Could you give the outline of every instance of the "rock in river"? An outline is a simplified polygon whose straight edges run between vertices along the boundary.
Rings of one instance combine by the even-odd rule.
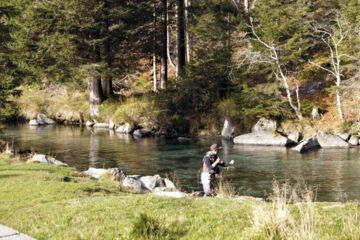
[[[151,136],[151,132],[146,130],[140,129],[136,130],[135,130],[133,134],[135,137],[142,138]]]
[[[38,163],[54,165],[61,166],[68,166],[68,164],[62,162],[55,159],[56,158],[45,156],[47,155],[41,154],[36,154],[28,161],[31,162],[38,162]]]
[[[317,133],[317,138],[318,142],[322,148],[349,148],[350,146],[350,144],[346,142],[338,136],[329,134],[325,132],[321,131]]]
[[[233,141],[234,141],[235,144],[256,145],[279,146],[288,146],[294,143],[294,142],[283,136],[274,133],[269,131],[256,131],[258,132],[254,132],[246,134],[245,134],[235,137]]]
[[[37,115],[37,122],[41,125],[50,125],[55,124],[55,121],[54,120],[49,118],[44,114],[41,113]]]
[[[317,139],[317,136],[315,135],[311,137],[300,142],[301,143],[292,149],[300,153],[304,153],[308,151],[315,150],[320,148],[320,145]]]

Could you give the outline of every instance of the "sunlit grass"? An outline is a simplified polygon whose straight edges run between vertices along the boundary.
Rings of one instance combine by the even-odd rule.
[[[164,198],[149,194],[133,194],[120,191],[121,187],[108,177],[103,178],[101,182],[80,177],[74,169],[36,164],[29,164],[6,160],[3,154],[0,158],[0,222],[38,239],[178,239],[360,239],[358,204],[351,202],[347,203],[340,207],[322,208],[334,205],[333,203],[314,203],[312,192],[298,191],[297,187],[274,185],[274,192],[269,202],[259,202],[248,200],[241,201],[227,197],[203,198],[186,198],[180,199]]]

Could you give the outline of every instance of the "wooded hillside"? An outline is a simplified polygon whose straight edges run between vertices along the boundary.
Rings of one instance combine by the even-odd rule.
[[[237,131],[246,132],[259,117],[269,117],[282,123],[284,128],[312,128],[338,131],[359,132],[360,100],[358,79],[360,58],[360,2],[356,0],[286,0],[120,0],[0,0],[0,123],[29,118],[42,111],[58,121],[83,122],[90,119],[128,123],[162,131],[174,130],[181,133],[219,134],[225,117],[238,127]]]

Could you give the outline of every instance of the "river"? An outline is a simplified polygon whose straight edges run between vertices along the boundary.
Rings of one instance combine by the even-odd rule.
[[[208,150],[212,143],[221,144],[223,148],[219,155],[225,161],[235,160],[235,167],[222,171],[225,178],[231,181],[239,194],[260,197],[266,197],[271,191],[273,179],[283,182],[286,178],[292,182],[304,182],[316,189],[316,201],[342,201],[360,199],[360,148],[342,149],[323,149],[305,154],[301,154],[285,148],[269,147],[260,147],[236,145],[218,138],[201,138],[186,144],[180,143],[175,139],[153,138],[136,139],[129,135],[118,134],[108,130],[90,130],[86,128],[75,126],[60,126],[30,127],[26,125],[6,126],[0,137],[8,141],[13,141],[16,150],[32,149],[45,154],[51,154],[61,161],[65,162],[79,170],[85,170],[91,167],[106,168],[117,167],[128,174],[172,176],[175,173],[182,187],[187,191],[200,190],[197,181],[197,173],[202,161],[202,157]]]

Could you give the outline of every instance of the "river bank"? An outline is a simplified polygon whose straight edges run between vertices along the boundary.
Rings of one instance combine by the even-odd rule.
[[[356,202],[338,203],[314,203],[309,199],[303,199],[301,204],[290,204],[290,200],[281,196],[281,190],[273,202],[260,202],[248,200],[240,200],[224,198],[186,198],[178,199],[159,197],[149,194],[134,194],[121,191],[119,186],[109,180],[95,181],[81,177],[74,169],[37,164],[27,164],[17,162],[1,157],[0,162],[0,222],[38,239],[134,239],[141,238],[144,228],[150,237],[164,239],[272,239],[277,235],[294,239],[307,239],[311,236],[315,239],[346,239],[358,239],[360,235],[358,228],[359,215],[360,211]]]

